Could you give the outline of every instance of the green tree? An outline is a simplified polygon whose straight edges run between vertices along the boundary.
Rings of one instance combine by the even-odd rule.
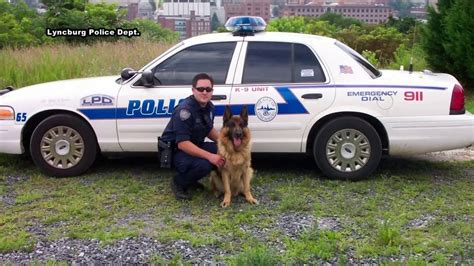
[[[416,22],[416,18],[412,17],[403,17],[398,19],[391,16],[390,16],[388,20],[385,24],[385,26],[389,27],[393,27],[397,29],[400,32],[406,34],[415,27]]]
[[[356,50],[363,51],[358,49],[357,44],[358,46],[358,40],[362,35],[366,34],[366,30],[365,29],[361,27],[356,25],[351,25],[353,26],[339,30],[336,34],[336,38]]]
[[[471,1],[467,0],[439,0],[437,10],[431,7],[428,14],[428,22],[423,32],[423,38],[422,43],[424,49],[428,55],[427,61],[432,68],[436,71],[451,73],[468,85],[470,86],[474,85],[474,49],[472,44],[474,43],[474,18],[472,15],[474,11],[474,7]]]
[[[156,11],[156,7],[157,8],[155,0],[148,0],[150,4],[152,7],[153,11]]]
[[[353,18],[347,18],[341,15],[342,14],[332,13],[325,13],[318,18],[318,20],[322,20],[327,21],[331,24],[335,25],[336,27],[340,29],[347,28],[354,25],[359,26],[363,25],[361,21]]]
[[[176,42],[179,38],[179,34],[168,29],[162,27],[154,21],[146,19],[137,19],[130,22],[126,22],[124,25],[125,28],[137,28],[141,33],[143,38],[150,40],[156,41],[171,42]]]
[[[221,24],[218,18],[216,13],[214,13],[211,20],[211,31],[217,31],[218,28]]]
[[[279,6],[273,6],[272,11],[272,17],[279,17],[280,10]]]
[[[413,3],[409,0],[390,0],[389,5],[393,8],[399,12],[399,16],[402,17],[410,16],[410,8],[413,7]]]
[[[36,36],[39,34],[44,34],[44,28],[42,24],[37,22],[39,19],[36,13],[28,7],[24,1],[20,1],[14,4],[7,3],[5,0],[0,0],[0,49],[9,46],[17,47],[24,46],[33,45],[41,43],[41,39]]]
[[[447,71],[453,73],[470,85],[474,85],[474,16],[474,6],[471,0],[456,0],[444,20],[447,37],[446,41],[443,45],[451,60],[452,68]]]
[[[380,64],[385,65],[391,62],[394,57],[394,53],[401,44],[407,42],[406,36],[399,32],[394,28],[386,28],[383,26],[379,26],[367,33],[360,36],[356,41],[354,50],[355,49],[360,52],[366,50],[375,52],[378,60]]]
[[[291,32],[311,34],[321,35],[326,36],[333,37],[337,31],[337,27],[333,25],[328,21],[315,19],[316,18],[307,18],[300,16],[296,17],[284,17],[277,19],[273,20],[268,24],[267,29],[268,31]]]
[[[305,33],[306,31],[307,24],[304,17],[299,16],[297,17],[283,17],[273,20],[271,20],[267,26],[267,31],[289,32]]]

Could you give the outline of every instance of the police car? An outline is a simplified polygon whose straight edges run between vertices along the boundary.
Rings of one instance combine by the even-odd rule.
[[[465,147],[474,144],[474,116],[464,109],[464,91],[457,79],[448,74],[386,70],[378,70],[354,50],[334,39],[304,34],[260,31],[264,25],[263,19],[249,17],[239,17],[229,21],[227,25],[237,30],[233,32],[210,34],[187,39],[174,46],[138,71],[125,69],[120,76],[99,77],[44,83],[15,90],[5,89],[0,97],[0,152],[12,154],[29,153],[37,166],[49,176],[72,176],[81,174],[90,168],[98,153],[137,152],[157,152],[157,136],[161,135],[176,105],[191,94],[191,80],[195,74],[203,72],[211,74],[215,81],[212,101],[216,107],[215,127],[220,128],[225,106],[230,105],[235,114],[245,105],[249,111],[249,126],[252,132],[253,152],[288,153],[310,153],[325,176],[333,178],[356,179],[366,177],[376,168],[383,154],[400,155],[431,152]]]

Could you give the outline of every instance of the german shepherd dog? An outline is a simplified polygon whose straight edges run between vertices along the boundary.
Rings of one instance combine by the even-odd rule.
[[[248,126],[248,112],[246,107],[243,108],[239,116],[233,116],[230,107],[227,105],[223,118],[223,127],[220,132],[218,140],[218,154],[222,156],[226,159],[225,165],[221,168],[211,173],[210,177],[212,189],[217,198],[224,193],[224,198],[220,205],[223,207],[229,206],[231,202],[231,197],[241,194],[245,197],[246,201],[252,204],[258,204],[258,202],[252,195],[250,189],[250,183],[253,176],[253,170],[251,167],[251,135]]]

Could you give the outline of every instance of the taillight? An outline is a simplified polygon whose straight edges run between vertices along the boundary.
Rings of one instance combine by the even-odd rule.
[[[458,84],[457,83],[454,87],[452,94],[451,101],[450,110],[450,114],[464,114],[465,112],[465,99],[464,90],[462,86]]]

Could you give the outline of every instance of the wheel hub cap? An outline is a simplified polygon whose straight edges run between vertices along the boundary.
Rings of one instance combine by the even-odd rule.
[[[57,126],[47,131],[43,136],[41,140],[41,154],[43,159],[51,166],[58,169],[67,169],[73,167],[79,163],[83,157],[85,144],[83,139],[79,133],[72,128],[65,126]]]
[[[340,152],[342,157],[346,159],[351,159],[355,157],[356,151],[356,146],[352,143],[345,143],[341,145],[341,150]]]
[[[364,167],[370,159],[371,153],[371,148],[369,140],[364,134],[357,130],[353,129],[344,129],[334,133],[329,139],[326,145],[326,157],[331,166],[335,169],[342,172],[354,172]]]
[[[58,155],[62,156],[67,155],[70,151],[70,143],[66,140],[59,140],[55,145],[55,150]]]

